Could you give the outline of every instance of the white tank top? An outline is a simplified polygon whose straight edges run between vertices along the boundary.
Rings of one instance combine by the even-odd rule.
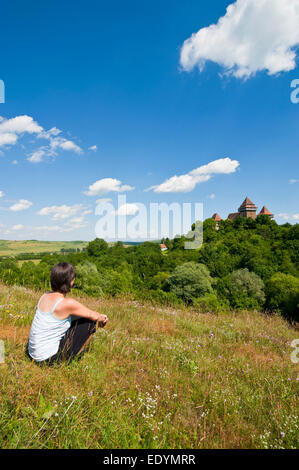
[[[39,301],[37,308],[31,327],[28,346],[28,352],[31,358],[38,362],[45,360],[49,358],[58,352],[59,344],[62,338],[71,325],[71,316],[65,319],[61,320],[55,317],[53,313],[56,307],[63,299],[62,297],[55,303],[50,312],[47,313],[40,311],[39,307],[41,299]]]

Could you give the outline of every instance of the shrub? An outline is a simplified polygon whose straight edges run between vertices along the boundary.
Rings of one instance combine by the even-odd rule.
[[[130,270],[126,269],[124,269],[120,272],[116,271],[109,272],[109,283],[106,289],[106,292],[111,295],[114,296],[121,294],[128,293],[132,291],[132,282],[133,276]]]
[[[96,239],[88,244],[87,248],[87,252],[89,256],[96,257],[100,257],[102,254],[107,252],[109,244],[108,246],[108,244],[105,240],[97,238]]]
[[[153,290],[143,291],[139,293],[136,293],[135,297],[142,301],[146,301],[155,302],[164,305],[169,306],[173,306],[182,305],[183,303],[182,299],[179,299],[176,295],[171,292],[166,292],[159,289],[157,290]]]
[[[166,288],[167,284],[167,280],[169,276],[169,273],[163,272],[158,272],[149,282],[149,286],[151,290],[164,289]]]
[[[105,280],[102,275],[100,275],[95,264],[87,261],[76,266],[76,272],[77,274],[75,282],[78,287],[84,291],[87,295],[94,296],[103,296],[103,288],[105,284]]]
[[[261,278],[256,274],[246,268],[235,271],[218,283],[218,291],[228,298],[230,303],[233,308],[261,309],[265,301],[264,284]]]
[[[202,264],[197,264],[193,262],[189,262],[181,265],[176,268],[167,280],[167,284],[170,291],[178,297],[183,299],[186,303],[191,303],[194,297],[199,297],[209,292],[212,292],[212,279],[206,266]]]
[[[215,293],[209,293],[204,296],[193,300],[193,304],[195,308],[202,312],[207,312],[220,313],[225,310],[228,310],[229,306],[229,302],[225,299],[221,302]]]
[[[295,321],[299,321],[299,279],[289,274],[277,273],[271,277],[266,286],[267,302],[267,307],[272,310],[279,309],[285,315],[290,318],[294,319]]]

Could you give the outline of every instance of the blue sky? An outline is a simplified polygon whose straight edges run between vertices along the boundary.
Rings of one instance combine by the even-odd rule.
[[[261,208],[265,204],[275,215],[278,223],[299,221],[298,121],[299,106],[290,101],[292,79],[299,79],[296,55],[298,44],[299,17],[280,10],[285,6],[291,9],[297,0],[264,0],[266,11],[260,11],[255,0],[248,6],[248,0],[172,1],[79,1],[54,0],[1,3],[1,58],[0,77],[6,84],[5,102],[0,107],[0,239],[89,240],[95,237],[95,225],[98,219],[94,212],[98,199],[109,198],[115,205],[119,194],[125,193],[128,204],[158,202],[203,202],[205,219],[217,211],[223,218],[236,210],[247,195]],[[241,12],[249,21],[232,27],[234,16]],[[208,175],[205,182],[189,173],[196,169],[199,175]],[[202,30],[214,24],[214,30]],[[234,9],[225,12],[230,3]],[[225,26],[218,22],[224,16]],[[283,27],[289,32],[287,39]]]

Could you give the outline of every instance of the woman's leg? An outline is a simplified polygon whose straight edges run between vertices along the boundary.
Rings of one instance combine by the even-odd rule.
[[[49,363],[57,362],[61,360],[68,361],[72,359],[77,355],[82,352],[89,342],[96,331],[96,322],[88,319],[82,318],[78,318],[80,319],[73,320],[70,327],[60,342],[59,349],[56,355],[49,359]]]

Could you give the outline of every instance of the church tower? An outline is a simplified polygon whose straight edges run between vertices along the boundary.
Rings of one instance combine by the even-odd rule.
[[[259,215],[265,215],[269,216],[271,220],[274,218],[274,215],[268,210],[266,206],[263,206],[262,210],[260,211]]]
[[[257,208],[257,207],[247,196],[246,198],[238,210],[239,210],[239,215],[245,218],[251,218],[255,220],[257,216],[256,214]]]
[[[215,213],[212,217],[213,221],[214,219],[216,223],[216,229],[219,230],[219,222],[222,220],[218,213]]]

